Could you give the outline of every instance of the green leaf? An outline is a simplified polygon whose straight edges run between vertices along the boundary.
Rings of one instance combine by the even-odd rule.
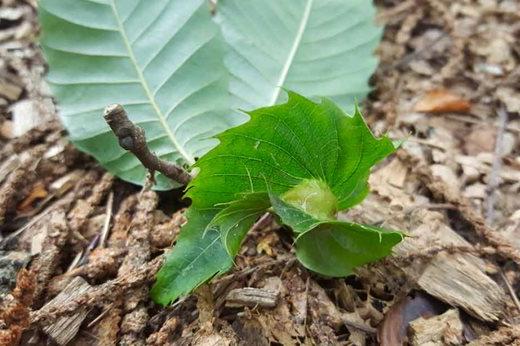
[[[378,139],[373,136],[363,119],[357,108],[352,116],[347,115],[330,100],[324,99],[319,103],[313,102],[293,92],[289,92],[288,102],[284,104],[260,109],[247,113],[252,117],[249,122],[226,131],[217,136],[221,143],[198,161],[195,165],[200,171],[195,179],[190,183],[187,195],[198,208],[211,208],[219,204],[237,200],[241,194],[252,192],[269,192],[280,196],[306,180],[315,180],[325,183],[337,199],[337,210],[346,209],[362,201],[368,192],[367,179],[370,169],[374,164],[396,150],[392,142],[386,135]],[[269,184],[270,191],[266,191]]]
[[[229,203],[218,212],[218,208],[202,210],[198,210],[194,206],[190,207],[186,215],[189,221],[182,229],[176,245],[167,256],[165,263],[157,275],[157,279],[151,291],[151,295],[155,302],[165,305],[180,296],[185,295],[214,276],[225,272],[230,269],[244,237],[255,222],[269,207],[269,199],[265,193],[258,194],[247,194],[242,199]]]
[[[155,302],[165,305],[180,296],[187,294],[200,285],[219,273],[223,273],[230,269],[233,263],[232,259],[224,249],[219,232],[210,231],[205,234],[204,230],[215,215],[215,211],[200,211],[191,206],[187,213],[188,223],[183,227],[176,244],[171,252],[167,255],[165,263],[157,275],[156,282],[152,288],[151,295]]]
[[[313,216],[298,207],[291,204],[276,196],[271,195],[271,202],[274,210],[283,223],[291,227],[296,232],[296,254],[299,260],[306,268],[327,276],[338,277],[350,275],[354,268],[380,259],[390,254],[392,248],[403,239],[403,234],[396,231],[390,231],[371,226],[333,220],[328,218],[320,219]]]
[[[319,96],[329,96],[345,110],[351,111],[354,100],[362,98],[370,89],[367,82],[377,65],[377,60],[373,53],[379,42],[382,30],[375,25],[375,9],[372,3],[365,0],[333,1],[323,0],[292,0],[288,1],[274,0],[253,1],[235,0],[219,0],[216,20],[220,24],[225,38],[231,48],[226,56],[225,62],[232,75],[230,90],[234,97],[233,104],[236,108],[249,109],[273,105],[281,101],[283,96],[280,87],[296,91],[308,97]]]
[[[324,221],[323,220],[319,220],[303,210],[297,207],[286,202],[281,198],[275,195],[271,194],[270,197],[271,204],[274,211],[280,218],[283,224],[288,225],[292,228],[295,233],[300,234],[304,233],[314,228]]]
[[[310,269],[332,276],[350,274],[354,267],[382,257],[402,238],[399,232],[386,232],[372,227],[334,221],[336,212],[359,203],[368,192],[367,179],[371,166],[396,150],[393,142],[385,136],[378,139],[373,136],[358,110],[350,117],[326,98],[317,104],[291,91],[287,103],[250,112],[251,121],[217,135],[221,143],[195,163],[198,173],[189,185],[186,194],[192,201],[188,218],[190,222],[182,229],[180,238],[159,276],[153,291],[154,300],[164,304],[188,292],[204,281],[227,270],[230,266],[247,232],[261,214],[271,207],[297,234],[297,256]]]
[[[217,143],[211,136],[236,124],[244,119],[229,111],[228,74],[223,64],[224,46],[217,27],[211,19],[205,0],[95,0],[40,0],[39,15],[43,31],[41,41],[49,66],[48,81],[59,103],[60,116],[72,139],[81,150],[91,154],[111,172],[128,181],[140,184],[144,182],[144,169],[134,155],[121,149],[102,116],[103,110],[108,104],[120,103],[127,109],[130,119],[145,130],[150,149],[164,159],[181,164],[191,164]],[[160,175],[158,188],[167,189],[177,185]]]
[[[324,222],[311,230],[300,235],[296,242],[296,254],[298,259],[306,268],[324,275],[335,277],[340,277],[352,274],[354,268],[380,259],[390,254],[392,247],[399,243],[404,237],[400,232],[390,231],[375,227],[338,221]]]
[[[220,233],[221,238],[223,245],[228,253],[232,258],[237,255],[242,241],[247,233],[261,215],[265,213],[270,206],[268,197],[266,193],[251,193],[245,195],[239,200],[228,203],[226,207],[220,211],[216,215],[206,228],[206,232],[211,231],[216,231]]]

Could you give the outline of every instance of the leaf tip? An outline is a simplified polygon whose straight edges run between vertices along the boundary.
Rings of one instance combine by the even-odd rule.
[[[150,296],[155,303],[164,307],[166,306],[172,301],[177,298],[174,296],[169,295],[171,294],[166,293],[161,281],[160,282],[159,277],[152,287],[150,291]]]

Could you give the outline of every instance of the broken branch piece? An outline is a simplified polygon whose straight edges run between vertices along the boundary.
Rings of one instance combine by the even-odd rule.
[[[118,104],[114,104],[106,107],[104,113],[104,118],[118,139],[119,145],[124,149],[132,152],[147,169],[151,171],[157,171],[163,174],[169,178],[185,185],[191,180],[190,174],[176,164],[162,160],[158,156],[151,152],[147,145],[144,130],[134,124],[130,121],[124,108]]]

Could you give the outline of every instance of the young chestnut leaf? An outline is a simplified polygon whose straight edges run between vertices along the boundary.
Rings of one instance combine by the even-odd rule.
[[[376,227],[354,223],[338,221],[327,216],[323,218],[316,217],[317,214],[312,215],[286,198],[271,195],[270,200],[274,211],[280,218],[283,224],[290,226],[295,233],[296,253],[298,259],[306,268],[327,276],[338,277],[350,275],[355,267],[378,260],[390,254],[392,248],[402,240],[403,236],[400,232],[390,231]],[[306,189],[305,193],[309,196],[320,195],[316,192]],[[318,205],[323,208],[322,213],[331,207],[325,203]]]
[[[252,193],[244,195],[241,199],[234,201],[230,203],[216,215],[206,228],[206,231],[216,231],[220,233],[222,243],[228,254],[232,257],[236,256],[239,250],[242,240],[258,218],[267,211],[270,206],[266,193],[261,192],[259,193]]]
[[[214,209],[202,211],[191,206],[186,213],[188,221],[183,227],[172,252],[167,255],[166,260],[158,274],[156,282],[152,288],[151,295],[154,301],[162,305],[166,305],[179,297],[187,294],[200,285],[220,273],[224,273],[232,267],[233,263],[232,259],[225,250],[220,240],[220,234],[216,232],[208,232],[204,234],[205,229],[216,213]]]
[[[298,259],[306,268],[326,276],[339,277],[350,275],[356,267],[379,260],[390,254],[393,247],[403,239],[403,235],[399,232],[386,230],[371,226],[338,221],[331,221],[321,223],[312,229],[298,236],[296,242],[296,254]]]
[[[290,91],[288,102],[277,106],[262,108],[248,113],[251,118],[249,122],[228,130],[217,136],[221,143],[205,155],[194,165],[200,171],[188,186],[186,194],[193,202],[188,215],[189,223],[183,228],[178,242],[167,258],[165,265],[158,274],[152,295],[157,302],[164,304],[186,293],[208,279],[229,269],[244,237],[257,218],[269,208],[280,217],[283,223],[291,227],[295,233],[298,259],[310,269],[329,276],[342,276],[350,274],[355,267],[381,258],[389,254],[392,247],[402,239],[402,234],[364,225],[335,221],[335,214],[362,201],[368,192],[367,179],[373,165],[396,150],[396,146],[388,137],[374,138],[358,110],[351,116],[347,115],[331,101],[326,99],[316,103]]]

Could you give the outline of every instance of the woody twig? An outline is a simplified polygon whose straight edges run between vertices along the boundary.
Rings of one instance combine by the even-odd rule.
[[[124,149],[133,153],[145,167],[153,173],[155,171],[159,172],[171,179],[184,185],[188,184],[191,179],[191,175],[181,167],[173,163],[162,160],[158,156],[151,152],[147,145],[145,134],[143,129],[137,126],[129,120],[127,113],[122,105],[116,104],[107,106],[104,113],[104,118],[118,139],[119,145]]]

